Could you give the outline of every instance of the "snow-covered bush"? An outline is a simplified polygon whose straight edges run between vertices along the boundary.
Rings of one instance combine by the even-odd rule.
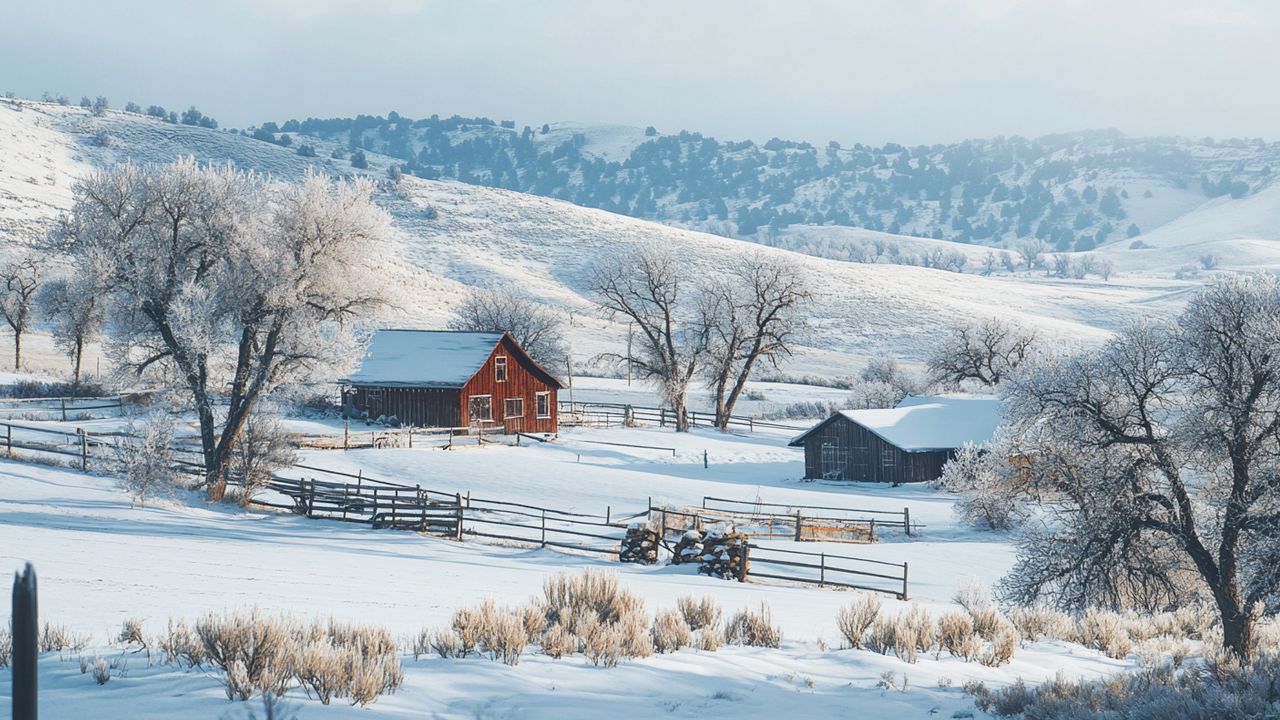
[[[293,621],[279,616],[269,616],[255,608],[245,615],[227,612],[209,614],[195,624],[195,632],[202,642],[208,659],[223,671],[225,689],[229,699],[249,700],[255,693],[270,691],[279,694],[288,688],[292,678],[288,671],[291,655],[295,650],[294,636],[297,631]]]
[[[278,470],[293,465],[296,460],[296,454],[289,442],[289,434],[276,416],[264,414],[264,410],[260,409],[247,419],[240,435],[240,440],[232,451],[230,476],[239,486],[239,503],[247,506],[258,492],[270,482],[273,473]]]
[[[1124,659],[1132,649],[1133,643],[1128,633],[1126,620],[1117,613],[1099,610],[1095,608],[1090,608],[1079,618],[1076,641],[1083,645],[1104,652],[1109,658]]]
[[[728,644],[748,646],[777,648],[781,646],[782,634],[781,628],[773,624],[771,611],[767,603],[761,602],[758,610],[743,608],[730,617],[725,626],[725,639]]]
[[[0,624],[0,669],[8,667],[13,651],[13,639],[11,630],[8,623]]]
[[[1043,639],[1070,640],[1074,635],[1075,624],[1072,618],[1063,613],[1052,610],[1037,608],[1016,607],[1010,610],[1008,618],[1019,632],[1024,641],[1033,642]]]
[[[1003,444],[997,439],[989,449],[967,444],[956,452],[955,456],[944,465],[936,486],[945,491],[962,494],[954,507],[955,513],[967,524],[990,530],[1007,530],[1018,526],[1027,518],[1027,511],[1023,503],[1017,469],[1008,461]]]
[[[149,414],[142,423],[130,423],[129,432],[120,439],[113,449],[122,486],[138,504],[145,504],[147,497],[169,492],[176,484],[175,458],[172,447],[177,425],[168,411],[159,410]]]
[[[111,663],[106,659],[99,657],[95,657],[92,662],[91,668],[93,678],[98,685],[104,685],[111,679]]]
[[[881,611],[881,601],[879,597],[869,593],[861,595],[855,602],[839,610],[837,616],[837,626],[841,634],[850,648],[859,648],[863,646],[863,638],[865,634],[875,621]]]

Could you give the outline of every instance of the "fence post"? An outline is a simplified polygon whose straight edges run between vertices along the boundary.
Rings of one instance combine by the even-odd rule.
[[[738,581],[744,583],[746,582],[748,576],[749,558],[751,545],[747,542],[744,542],[738,546],[741,553],[740,563],[738,569]]]
[[[314,504],[316,491],[314,478],[308,482],[309,489],[307,503],[306,510],[307,508],[307,517],[310,518],[314,516]]]
[[[461,541],[463,537],[463,510],[462,497],[461,493],[455,493],[457,510],[456,525],[456,535],[455,539]]]
[[[800,542],[802,538],[802,512],[797,508],[795,519],[795,541]]]
[[[820,587],[825,587],[825,552],[820,552]]]
[[[704,449],[704,469],[707,469],[709,467],[708,456],[708,451]]]
[[[12,425],[6,424],[6,454],[12,458]]]
[[[344,483],[343,488],[342,520],[346,520],[349,501],[349,485]]]
[[[412,450],[413,444],[413,427],[409,425],[408,430],[408,448]]]
[[[82,472],[87,472],[88,449],[87,434],[84,428],[77,428],[77,432],[80,438],[81,452],[82,459],[81,466]]]
[[[908,563],[904,561],[903,564],[903,586],[901,599],[904,601],[908,600]]]
[[[374,485],[373,490],[373,499],[372,497],[373,507],[371,511],[370,523],[373,524],[376,520],[379,512],[378,493],[378,487]],[[357,492],[357,501],[362,500],[362,493]]]
[[[61,399],[61,421],[65,423],[67,419],[66,414],[66,401],[65,397]]]
[[[344,451],[349,450],[349,417],[344,417],[344,430],[343,447]]]
[[[541,512],[541,547],[544,548],[546,547],[546,512],[544,508]]]
[[[873,516],[870,520],[870,542],[876,542],[875,525],[875,519]]]
[[[37,720],[37,635],[38,615],[36,574],[31,564],[27,563],[22,574],[15,573],[12,596],[12,717],[16,720]]]
[[[906,534],[908,537],[912,536],[911,524],[910,520],[909,507],[904,507],[904,511],[903,515],[904,519],[904,526]]]
[[[607,504],[606,509],[606,525],[611,524],[611,506]]]

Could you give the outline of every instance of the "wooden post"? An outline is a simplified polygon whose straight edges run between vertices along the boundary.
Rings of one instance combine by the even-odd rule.
[[[309,490],[307,504],[307,517],[314,517],[314,504],[316,492],[314,481],[313,478],[309,483]]]
[[[408,448],[412,450],[413,444],[413,427],[409,425],[408,430]]]
[[[870,542],[876,542],[875,523],[875,519],[873,516],[870,520]]]
[[[825,552],[820,552],[820,587],[825,587]]]
[[[802,538],[802,517],[801,510],[797,509],[795,516],[795,541],[800,542]]]
[[[737,578],[739,582],[745,583],[748,575],[749,555],[750,545],[744,542],[738,546],[741,556],[737,574]]]
[[[343,520],[346,520],[349,494],[349,484],[343,483],[343,502],[341,514]]]
[[[606,509],[606,524],[611,524],[611,506],[607,504]]]
[[[708,456],[708,451],[704,449],[704,469],[707,469],[709,467]]]
[[[661,524],[662,534],[661,536],[664,540],[667,536],[668,529],[667,516],[667,512],[665,508],[661,512]]]
[[[65,397],[61,399],[61,418],[62,422],[66,422],[67,418],[66,413],[66,401]]]
[[[426,503],[424,500],[420,483],[415,485],[416,494],[415,498],[420,511],[420,518],[419,531],[425,531],[426,527]]]
[[[372,497],[373,506],[370,519],[371,525],[376,519],[379,511],[378,494],[378,487],[374,485],[373,490],[373,499]],[[362,500],[362,495],[358,492],[357,497],[358,501]]]
[[[546,547],[546,512],[544,508],[541,512],[541,547],[544,548]]]
[[[461,541],[463,537],[463,505],[461,493],[456,493],[456,505],[457,509],[456,516],[456,539]]]
[[[349,450],[349,417],[344,417],[344,430],[343,447],[344,451]]]
[[[906,534],[909,538],[912,535],[911,524],[910,520],[909,507],[904,507],[904,511],[903,515],[904,519],[904,526]]]
[[[87,433],[83,428],[76,428],[80,438],[81,452],[81,469],[83,473],[87,471],[88,450]]]
[[[12,455],[12,426],[7,424],[6,425],[6,454],[11,457]]]
[[[903,566],[903,586],[901,599],[904,601],[908,600],[908,563],[904,561]]]
[[[15,575],[12,593],[12,719],[17,720],[36,720],[38,679],[37,664],[37,638],[38,612],[36,575],[31,564],[27,563],[23,572]]]

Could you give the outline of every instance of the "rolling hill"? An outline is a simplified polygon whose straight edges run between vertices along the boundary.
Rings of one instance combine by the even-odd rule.
[[[397,183],[386,178],[396,159],[368,152],[369,168],[357,169],[340,156],[345,142],[315,140],[316,156],[304,158],[293,149],[230,132],[164,122],[141,115],[111,111],[98,118],[83,109],[29,101],[0,103],[0,231],[10,243],[38,237],[69,201],[76,176],[117,162],[162,163],[186,154],[209,162],[225,162],[284,180],[298,179],[310,166],[339,177],[366,174],[380,180],[378,200],[393,216],[399,260],[388,270],[405,289],[402,315],[387,322],[439,326],[468,286],[515,287],[569,314],[571,338],[579,363],[621,342],[626,328],[599,317],[590,300],[589,277],[592,264],[645,245],[667,248],[687,265],[689,278],[712,275],[747,253],[760,253],[803,266],[816,291],[812,325],[789,372],[838,376],[855,372],[865,356],[890,353],[919,361],[940,333],[953,324],[997,314],[1067,341],[1096,342],[1126,322],[1172,311],[1197,283],[1135,270],[1104,281],[1048,279],[1041,271],[982,275],[892,264],[843,262],[651,222],[529,194],[454,181],[405,176]],[[1232,233],[1264,233],[1274,219],[1266,210],[1274,195],[1263,191],[1242,201],[1258,208],[1254,226],[1240,219],[1232,232],[1225,224],[1241,202],[1217,201],[1224,218],[1215,226],[1211,207],[1200,212],[1217,236],[1197,227],[1192,213],[1181,234],[1171,234],[1170,247],[1184,241],[1184,256],[1200,252],[1185,238],[1200,232],[1220,243],[1226,267],[1234,257]],[[945,241],[882,235],[915,248],[950,249],[974,259],[984,249]],[[796,231],[814,235],[830,232],[830,241],[865,240],[869,231],[845,228],[805,228]],[[1264,243],[1242,247],[1240,258],[1276,257]],[[635,138],[619,132],[614,145],[624,147]]]

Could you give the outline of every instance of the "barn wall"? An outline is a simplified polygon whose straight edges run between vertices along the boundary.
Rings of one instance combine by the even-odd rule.
[[[519,351],[509,339],[505,339],[498,345],[482,367],[463,388],[458,403],[459,413],[466,425],[472,424],[467,416],[469,397],[480,395],[490,395],[493,418],[492,424],[480,424],[492,427],[501,425],[507,433],[521,432],[536,433],[558,431],[557,389],[543,380],[534,366],[526,361],[523,352]],[[523,416],[518,418],[503,418],[506,398],[523,398]],[[549,417],[536,418],[536,392],[549,392]],[[496,359],[500,355],[507,356],[507,381],[496,382]]]
[[[830,443],[834,449],[837,467],[842,468],[842,479],[871,482],[898,483],[931,481],[941,476],[941,467],[953,456],[953,451],[907,452],[887,442],[862,426],[843,417],[837,417],[811,433],[805,440],[805,478],[823,479],[826,468],[823,462],[823,446]],[[845,458],[843,463],[838,463],[841,455]]]
[[[402,424],[417,427],[460,427],[462,423],[459,407],[459,389],[355,386],[349,396],[354,406],[358,409],[369,413],[370,419],[382,416],[395,416]]]

